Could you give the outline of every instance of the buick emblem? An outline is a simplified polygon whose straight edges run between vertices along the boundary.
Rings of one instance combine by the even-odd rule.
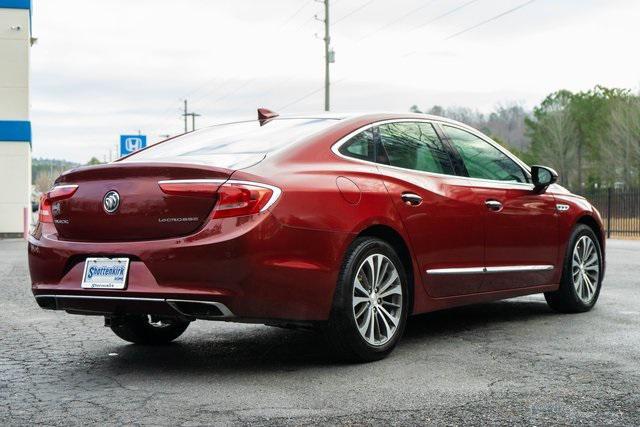
[[[118,209],[120,201],[120,195],[115,191],[110,191],[106,193],[103,199],[103,207],[106,213],[113,213]]]

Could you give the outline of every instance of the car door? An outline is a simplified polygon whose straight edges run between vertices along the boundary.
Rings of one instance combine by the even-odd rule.
[[[446,297],[477,292],[481,284],[484,243],[482,210],[474,201],[475,194],[469,190],[467,179],[456,174],[455,165],[451,158],[451,150],[442,142],[431,123],[418,121],[397,121],[379,125],[375,131],[378,167],[391,198],[402,220],[422,276],[422,282],[428,294],[434,297]]]
[[[477,203],[484,205],[483,213],[485,220],[485,270],[481,291],[492,291],[550,284],[557,259],[558,221],[554,197],[549,194],[534,192],[528,172],[518,163],[495,145],[477,135],[459,127],[443,124],[442,128],[449,143],[460,157],[468,175],[471,188],[476,194]]]

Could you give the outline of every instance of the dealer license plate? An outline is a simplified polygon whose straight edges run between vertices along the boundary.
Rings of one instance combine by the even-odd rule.
[[[102,289],[125,289],[129,262],[129,258],[86,258],[81,288]]]

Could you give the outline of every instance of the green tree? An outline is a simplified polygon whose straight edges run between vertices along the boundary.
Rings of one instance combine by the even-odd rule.
[[[628,97],[630,93],[627,89],[608,88],[601,86],[597,86],[593,89],[577,93],[572,96],[570,107],[570,111],[577,129],[577,164],[578,188],[582,189],[585,184],[592,185],[606,181],[607,171],[601,167],[601,150],[606,141],[606,136],[609,130],[609,120],[611,108],[615,100]],[[587,169],[585,177],[585,165]]]
[[[102,164],[102,162],[94,156],[85,164],[88,165],[98,165]]]

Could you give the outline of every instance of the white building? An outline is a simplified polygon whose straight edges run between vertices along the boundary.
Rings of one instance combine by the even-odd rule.
[[[20,237],[26,230],[30,216],[31,172],[31,125],[29,119],[29,56],[31,44],[31,0],[0,0],[0,183],[0,237]]]

